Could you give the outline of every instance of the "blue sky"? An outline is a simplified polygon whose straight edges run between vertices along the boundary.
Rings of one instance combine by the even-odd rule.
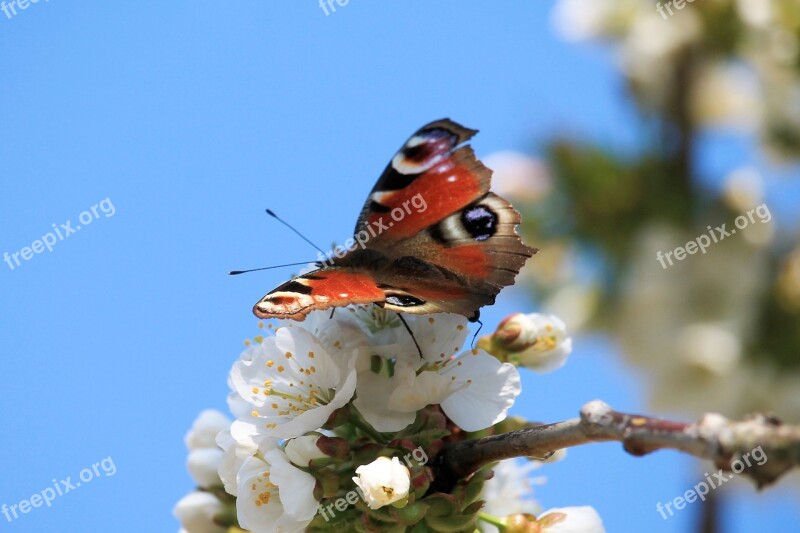
[[[355,0],[326,17],[315,1],[154,3],[64,2],[54,0],[35,3],[9,19],[0,12],[0,117],[3,188],[0,197],[0,252],[16,253],[69,220],[76,227],[80,214],[107,199],[114,215],[99,210],[81,229],[12,269],[0,262],[0,289],[4,302],[0,367],[0,505],[18,502],[111,456],[117,471],[111,477],[104,474],[10,523],[0,516],[0,531],[177,531],[171,508],[193,486],[185,469],[184,434],[201,408],[225,408],[226,374],[248,338],[257,332],[252,303],[292,273],[286,269],[230,279],[227,270],[314,259],[315,251],[264,215],[266,206],[274,209],[323,246],[349,236],[363,200],[394,151],[421,124],[446,116],[482,131],[472,144],[480,156],[501,149],[526,149],[557,131],[603,140],[611,147],[627,150],[636,144],[634,115],[623,99],[622,83],[606,51],[562,43],[548,24],[550,6],[543,2],[370,2]],[[670,500],[703,479],[703,466],[671,452],[634,460],[613,443],[570,450],[568,460],[539,471],[550,479],[536,496],[546,506],[595,505],[610,531],[689,531],[699,510],[696,503],[665,523],[655,511],[656,502]],[[548,421],[574,416],[581,404],[598,397],[623,410],[646,411],[642,389],[602,339],[581,339],[565,370],[546,376],[524,375],[525,390],[515,414]],[[784,486],[758,495],[748,486],[720,488],[733,497],[724,512],[728,531],[789,531],[800,519],[796,496]],[[494,308],[482,312],[488,328],[525,302],[507,290]],[[708,169],[726,166],[726,140],[712,139]]]

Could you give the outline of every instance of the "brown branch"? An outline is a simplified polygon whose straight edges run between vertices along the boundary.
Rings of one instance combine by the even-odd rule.
[[[759,488],[769,485],[800,463],[800,427],[781,424],[779,420],[758,414],[741,421],[731,421],[717,414],[706,414],[697,423],[684,423],[618,412],[603,402],[596,399],[582,407],[580,417],[556,423],[536,426],[470,441],[457,442],[445,448],[432,463],[435,482],[434,490],[446,491],[457,481],[496,461],[517,457],[544,457],[560,449],[596,442],[621,441],[625,450],[635,456],[641,456],[660,449],[672,449],[713,461],[717,468],[736,471],[734,462],[749,463],[740,473],[752,478]],[[760,447],[760,452],[751,458],[751,454]]]

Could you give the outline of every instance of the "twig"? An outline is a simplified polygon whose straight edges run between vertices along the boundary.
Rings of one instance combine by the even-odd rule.
[[[660,449],[673,449],[713,461],[717,468],[729,471],[733,463],[759,447],[766,458],[760,466],[754,462],[740,473],[752,478],[759,488],[769,485],[800,463],[800,427],[782,424],[778,419],[758,414],[741,421],[731,421],[718,414],[706,414],[697,423],[684,423],[619,412],[598,399],[582,406],[580,417],[556,423],[536,426],[470,441],[457,442],[445,448],[431,464],[435,481],[433,490],[448,491],[457,480],[467,477],[482,467],[497,461],[517,457],[543,457],[559,449],[595,442],[621,441],[625,450],[635,456],[641,456]]]

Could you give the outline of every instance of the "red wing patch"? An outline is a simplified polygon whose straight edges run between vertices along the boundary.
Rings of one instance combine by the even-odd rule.
[[[342,268],[333,268],[314,271],[284,283],[263,297],[253,308],[253,313],[261,319],[278,318],[290,318],[301,322],[310,311],[353,304],[366,304],[384,301],[384,292],[378,288],[373,277],[369,274]]]

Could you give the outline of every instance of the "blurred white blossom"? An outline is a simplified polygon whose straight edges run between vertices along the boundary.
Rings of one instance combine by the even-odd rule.
[[[538,513],[541,508],[540,504],[533,497],[533,485],[543,483],[543,478],[531,478],[531,473],[540,467],[541,463],[533,461],[513,459],[501,461],[492,468],[494,476],[485,483],[482,498],[486,502],[483,511],[488,514],[497,517],[502,517],[517,513]],[[497,532],[498,530],[495,526],[481,521],[481,530],[487,533]]]
[[[746,131],[755,131],[762,119],[763,112],[761,103],[763,96],[757,84],[758,80],[752,69],[740,64],[717,62],[699,70],[691,95],[691,107],[694,118],[700,125],[723,126],[731,126]]]
[[[581,506],[579,507],[573,507],[555,508],[545,511],[539,518],[540,523],[544,521],[547,525],[541,529],[541,533],[606,533],[600,517],[594,508],[589,506]],[[552,519],[558,515],[558,519]]]
[[[699,2],[684,4],[684,8],[665,10],[666,2],[657,4],[649,0],[623,0],[616,2],[597,0],[558,0],[553,12],[553,22],[557,31],[567,40],[593,40],[610,42],[614,47],[616,59],[638,103],[646,109],[658,109],[665,113],[675,113],[673,97],[678,87],[689,87],[689,106],[692,122],[700,126],[734,126],[747,132],[758,131],[768,154],[779,160],[800,154],[800,80],[796,68],[800,54],[800,21],[795,3],[783,0],[719,0],[705,4]],[[716,23],[729,6],[739,20],[725,22],[736,39],[734,46],[710,47],[708,40],[715,38],[707,25]]]
[[[509,197],[525,201],[535,201],[545,196],[552,188],[552,177],[542,161],[518,152],[510,151],[498,151],[483,158],[484,164],[493,171],[492,178],[492,190],[503,197]]]
[[[645,368],[653,405],[659,410],[680,411],[694,417],[711,410],[734,418],[752,412],[779,412],[789,420],[800,416],[800,398],[797,394],[795,379],[791,373],[783,375],[772,370],[769,362],[743,358],[744,350],[755,332],[759,301],[767,283],[768,248],[739,237],[723,240],[690,264],[684,261],[664,270],[655,258],[657,250],[668,250],[693,238],[690,234],[668,229],[663,226],[652,226],[643,230],[637,245],[633,267],[623,286],[617,330],[624,354],[631,362]]]

